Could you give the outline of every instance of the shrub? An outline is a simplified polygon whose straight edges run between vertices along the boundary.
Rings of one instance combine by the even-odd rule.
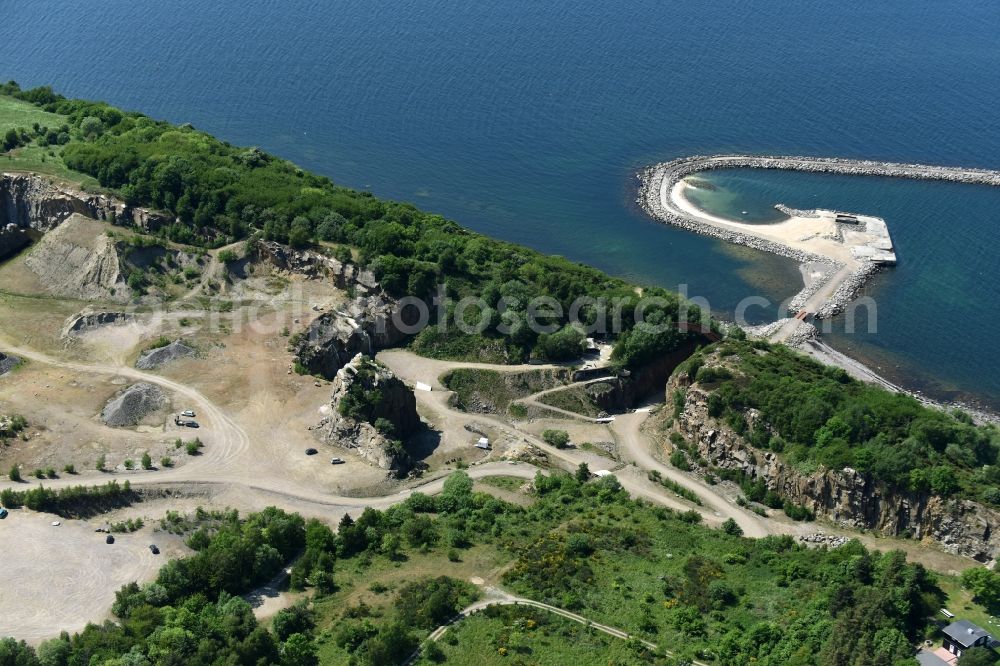
[[[14,464],[11,468],[9,472],[9,479],[14,482],[21,482],[22,478],[18,466]]]
[[[148,451],[143,453],[141,460],[141,465],[144,470],[148,470],[152,469],[152,460],[150,455]]]
[[[543,432],[542,437],[545,442],[559,449],[563,449],[567,447],[569,442],[569,434],[564,430],[552,429],[548,429]]]

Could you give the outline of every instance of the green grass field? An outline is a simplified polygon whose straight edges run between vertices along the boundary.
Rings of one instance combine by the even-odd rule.
[[[0,153],[0,170],[27,171],[51,175],[70,183],[77,184],[92,190],[98,189],[99,185],[95,178],[70,170],[65,164],[61,156],[62,146],[42,147],[33,142],[29,145],[24,146],[5,154]],[[7,96],[0,95],[0,137],[10,129],[31,129],[34,123],[51,128],[58,128],[67,122],[67,118],[57,114],[49,113],[29,103]]]
[[[490,608],[452,625],[437,643],[445,657],[443,663],[458,665],[481,666],[520,664],[530,664],[540,666],[562,666],[569,663],[578,666],[627,666],[643,664],[666,663],[662,660],[658,661],[635,644],[609,636],[542,610],[505,606]],[[425,666],[439,662],[423,656],[415,663]]]

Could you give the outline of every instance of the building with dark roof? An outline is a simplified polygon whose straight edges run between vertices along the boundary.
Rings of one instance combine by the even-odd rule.
[[[959,620],[949,625],[942,630],[944,635],[943,647],[957,657],[961,657],[965,650],[975,647],[989,647],[994,639],[986,630],[967,620]]]

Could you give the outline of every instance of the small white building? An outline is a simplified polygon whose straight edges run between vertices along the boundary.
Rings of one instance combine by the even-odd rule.
[[[475,446],[480,449],[487,450],[491,449],[489,440],[487,437],[480,437]]]

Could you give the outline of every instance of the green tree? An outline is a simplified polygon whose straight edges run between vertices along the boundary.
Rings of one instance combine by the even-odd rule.
[[[141,461],[141,465],[143,469],[148,470],[152,469],[152,460],[150,455],[148,451],[147,451],[142,454]]]
[[[989,609],[992,614],[1000,611],[1000,573],[981,567],[967,569],[961,573],[961,584],[972,593],[976,601]]]
[[[735,536],[742,536],[744,532],[740,526],[736,522],[732,517],[722,523],[721,528],[723,532]]]
[[[980,647],[976,647],[963,652],[957,663],[960,666],[995,666],[999,663],[996,654],[992,651],[986,648]]]
[[[91,139],[95,138],[103,134],[104,126],[100,118],[89,116],[82,119],[80,123],[80,130],[84,137]]]
[[[22,480],[21,474],[18,465],[13,465],[9,472],[9,479],[14,482],[21,482]]]
[[[566,430],[552,429],[547,429],[542,434],[543,440],[547,443],[559,449],[563,449],[567,447],[569,442],[569,436]]]
[[[292,222],[289,234],[289,244],[296,248],[302,248],[308,246],[312,237],[312,225],[308,218],[301,216],[297,216]]]
[[[313,641],[307,636],[300,633],[296,633],[291,635],[283,644],[280,651],[281,655],[281,662],[282,666],[316,666],[319,662],[316,647]]]
[[[591,474],[590,469],[586,462],[580,463],[575,472],[575,476],[576,480],[580,483],[585,483],[590,480]]]

